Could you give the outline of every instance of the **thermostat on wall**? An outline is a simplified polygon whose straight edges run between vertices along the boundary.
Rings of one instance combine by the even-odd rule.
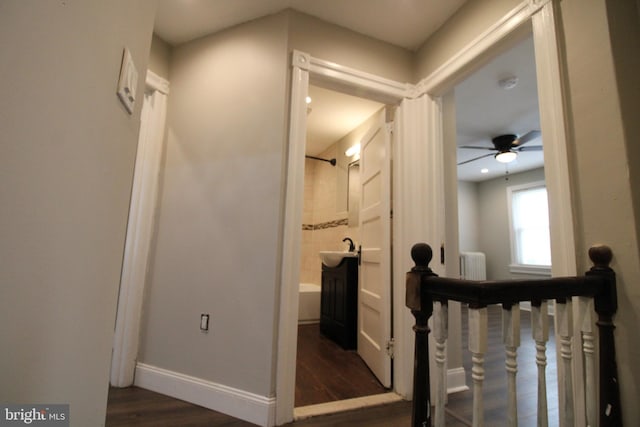
[[[137,87],[138,75],[137,71],[133,62],[132,56],[126,47],[124,50],[118,85],[117,93],[121,101],[129,114],[132,114],[135,101],[135,95]]]

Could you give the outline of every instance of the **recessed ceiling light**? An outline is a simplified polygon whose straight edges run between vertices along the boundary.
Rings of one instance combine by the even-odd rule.
[[[489,170],[490,169],[484,168],[479,171],[483,174],[485,174],[489,172]]]
[[[507,90],[512,89],[516,86],[518,82],[518,78],[515,76],[508,76],[510,77],[503,78],[498,81],[498,84],[500,88]]]

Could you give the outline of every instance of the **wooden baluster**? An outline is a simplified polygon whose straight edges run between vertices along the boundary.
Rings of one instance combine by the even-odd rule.
[[[573,334],[573,326],[572,305],[570,300],[556,301],[556,311],[558,330],[558,335],[560,342],[560,353],[562,365],[562,373],[559,386],[560,394],[560,427],[574,427],[573,381],[572,378],[572,349],[571,342]]]
[[[597,422],[597,398],[595,377],[596,373],[595,368],[595,358],[594,360],[595,347],[593,305],[593,298],[587,297],[580,297],[580,306],[582,318],[581,326],[582,344],[582,348],[585,364],[585,389],[586,411],[586,419],[588,427],[595,427]]]
[[[435,341],[436,382],[436,389],[434,417],[435,427],[445,427],[445,408],[447,387],[446,376],[447,367],[446,344],[448,336],[448,306],[446,302],[434,302],[434,314],[433,333]]]
[[[505,366],[507,374],[508,394],[508,404],[507,425],[515,427],[518,425],[517,408],[516,378],[517,370],[517,350],[520,345],[520,308],[517,303],[513,305],[504,304],[502,314],[502,329],[503,343],[505,347]]]
[[[538,369],[538,385],[537,408],[537,427],[548,427],[548,413],[546,384],[546,367],[547,363],[546,350],[546,344],[549,338],[549,327],[548,304],[546,301],[532,301],[532,336],[536,344],[536,362]]]
[[[472,354],[472,368],[473,390],[473,419],[472,423],[473,427],[484,427],[483,387],[484,375],[484,356],[487,350],[487,332],[488,326],[487,307],[477,308],[469,306],[469,326],[468,330],[469,336],[469,349]]]

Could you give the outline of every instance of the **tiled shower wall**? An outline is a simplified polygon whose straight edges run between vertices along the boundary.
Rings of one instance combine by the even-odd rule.
[[[356,245],[359,237],[358,227],[348,227],[347,222],[347,211],[338,212],[336,208],[337,200],[337,173],[336,168],[343,167],[339,165],[333,166],[329,163],[310,159],[305,160],[305,185],[302,240],[301,269],[300,279],[302,283],[308,283],[321,284],[321,263],[319,252],[325,250],[344,250],[348,248],[348,244],[341,241],[346,237],[351,237]],[[338,144],[335,144],[317,157],[329,159],[336,157]]]

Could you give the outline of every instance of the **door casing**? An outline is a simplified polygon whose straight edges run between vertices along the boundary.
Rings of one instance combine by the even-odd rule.
[[[300,230],[304,184],[304,141],[306,126],[306,107],[304,103],[310,81],[328,88],[348,93],[358,93],[387,104],[398,104],[405,100],[406,108],[400,111],[402,118],[396,122],[396,140],[393,147],[393,192],[394,196],[393,241],[393,333],[395,341],[394,370],[394,391],[407,399],[411,399],[413,356],[412,318],[404,306],[404,274],[412,265],[409,248],[420,239],[436,245],[446,240],[445,229],[446,221],[444,185],[442,114],[441,98],[462,79],[473,71],[481,60],[495,54],[506,41],[532,29],[534,39],[542,131],[548,139],[545,143],[545,170],[549,195],[553,275],[575,275],[576,269],[571,184],[568,169],[567,141],[561,76],[553,0],[524,0],[417,85],[396,82],[313,57],[304,52],[294,51],[292,57],[289,152],[282,251],[280,309],[277,355],[275,423],[279,425],[293,420],[295,380],[295,357],[301,234]],[[445,267],[436,267],[436,272],[441,273]]]

